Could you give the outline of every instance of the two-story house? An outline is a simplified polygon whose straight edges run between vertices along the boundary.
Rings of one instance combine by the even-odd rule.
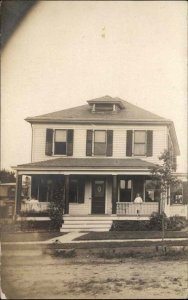
[[[62,231],[79,230],[109,230],[113,220],[140,219],[148,219],[152,212],[159,211],[160,195],[158,183],[151,180],[151,169],[160,162],[158,158],[165,149],[170,149],[173,160],[180,153],[174,125],[172,121],[164,118],[140,108],[121,99],[106,96],[91,100],[84,105],[35,117],[25,119],[32,125],[32,160],[30,164],[19,165],[15,168],[17,172],[17,187],[16,212],[18,216],[21,211],[27,211],[34,210],[38,211],[45,210],[53,197],[53,190],[54,182],[59,181],[64,188],[64,210]],[[30,194],[23,204],[21,201],[22,176],[30,176],[31,180]],[[133,203],[138,192],[144,202],[141,203]]]

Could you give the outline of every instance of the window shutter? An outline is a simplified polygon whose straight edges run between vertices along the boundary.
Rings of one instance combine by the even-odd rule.
[[[46,140],[45,151],[45,155],[50,156],[52,155],[53,137],[53,129],[46,129]]]
[[[132,137],[133,133],[132,130],[127,130],[127,134],[126,145],[126,156],[132,156]]]
[[[87,130],[86,145],[86,156],[92,156],[92,145],[93,131],[91,130]]]
[[[153,131],[149,130],[147,132],[147,147],[146,156],[149,157],[153,155]]]
[[[78,182],[79,186],[78,187],[78,203],[84,203],[85,189],[85,179],[81,177],[79,181]]]
[[[188,182],[184,182],[182,183],[183,187],[183,204],[188,204]]]
[[[113,150],[113,130],[107,130],[107,148],[106,155],[108,156],[112,156]]]
[[[74,130],[70,129],[68,130],[67,131],[67,156],[72,156],[73,154],[73,144]]]

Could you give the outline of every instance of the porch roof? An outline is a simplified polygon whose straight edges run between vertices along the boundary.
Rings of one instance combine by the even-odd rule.
[[[19,165],[14,169],[21,170],[28,170],[41,169],[39,170],[47,169],[51,170],[52,169],[58,169],[56,170],[63,169],[67,169],[71,170],[76,168],[77,169],[83,170],[88,169],[109,169],[113,170],[124,169],[151,169],[156,165],[152,163],[141,159],[133,158],[125,159],[103,158],[78,158],[64,157],[60,157],[62,158],[58,158],[37,162]]]

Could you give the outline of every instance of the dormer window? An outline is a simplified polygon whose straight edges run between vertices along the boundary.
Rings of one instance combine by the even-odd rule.
[[[108,97],[110,96],[105,96],[105,97],[98,99],[91,100],[87,101],[88,103],[91,107],[91,112],[94,113],[98,113],[100,112],[105,113],[112,112],[116,112],[120,111],[120,110],[125,108],[123,103],[120,99],[116,98]]]
[[[102,112],[115,111],[116,109],[116,105],[114,105],[111,103],[105,103],[99,104],[101,103],[95,103],[97,104],[93,104],[93,106],[92,111],[95,112]]]

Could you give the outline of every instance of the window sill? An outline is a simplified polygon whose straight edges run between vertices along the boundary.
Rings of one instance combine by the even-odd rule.
[[[70,202],[69,200],[69,204],[77,206],[78,205],[84,204],[85,203],[80,203]]]
[[[52,154],[52,157],[67,157],[67,153],[66,155],[62,154]]]

